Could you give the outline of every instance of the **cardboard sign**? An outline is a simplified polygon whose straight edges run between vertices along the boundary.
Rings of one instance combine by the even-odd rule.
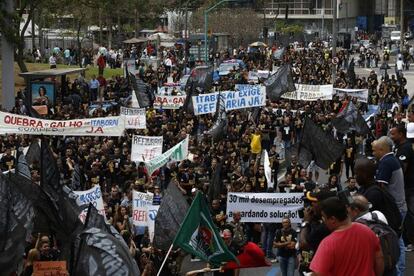
[[[131,160],[137,162],[148,161],[162,154],[163,144],[163,136],[145,136],[133,135],[132,139],[131,152]]]
[[[59,275],[61,276],[66,275],[64,276],[69,275],[67,269],[66,261],[44,261],[40,262],[34,262],[33,265],[33,276],[55,276]]]

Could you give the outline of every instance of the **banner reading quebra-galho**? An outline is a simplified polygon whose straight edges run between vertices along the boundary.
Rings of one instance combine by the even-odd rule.
[[[67,120],[50,120],[34,118],[26,116],[18,115],[5,112],[0,112],[0,134],[22,134],[43,135],[66,136],[122,136],[125,128],[125,125],[123,116],[118,116],[94,118]]]
[[[185,100],[186,96],[172,96],[156,95],[155,100],[153,106],[156,109],[178,109],[184,105]]]
[[[284,217],[290,218],[291,222],[297,223],[301,222],[298,212],[303,206],[303,193],[229,193],[227,199],[227,213],[228,221],[231,221],[233,217],[233,213],[237,211],[241,213],[241,221],[244,222],[267,223],[272,223],[281,222]]]
[[[125,124],[125,129],[145,129],[146,127],[146,113],[145,108],[133,108],[121,107],[120,110],[120,114],[124,116]]]
[[[296,91],[284,93],[281,97],[281,98],[293,100],[313,101],[322,100],[332,100],[333,94],[333,85],[311,85],[299,84],[295,84],[296,88]]]
[[[89,203],[92,203],[95,208],[97,209],[100,214],[106,218],[104,206],[103,199],[100,187],[98,184],[90,189],[85,191],[74,191],[75,194],[79,196],[76,200],[82,205],[89,205]],[[87,215],[88,207],[79,215],[80,220],[83,222],[85,221]]]
[[[131,160],[134,161],[142,162],[147,160],[148,161],[162,154],[163,140],[163,136],[145,136],[133,135],[132,139],[131,154]]]

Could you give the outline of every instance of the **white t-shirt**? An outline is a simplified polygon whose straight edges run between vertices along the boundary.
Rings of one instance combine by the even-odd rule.
[[[49,61],[49,65],[56,65],[56,58],[52,55],[51,57],[50,55]]]
[[[376,211],[369,212],[360,217],[359,217],[355,220],[358,221],[358,219],[363,219],[368,221],[372,221],[373,220],[372,213],[375,213],[380,221],[388,225],[388,222],[386,218],[382,212],[375,210]]]
[[[397,70],[403,70],[403,64],[404,64],[402,60],[397,60],[396,64],[397,66]]]

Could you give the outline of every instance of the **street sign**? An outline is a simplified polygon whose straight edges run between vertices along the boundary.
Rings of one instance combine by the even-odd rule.
[[[334,57],[332,60],[332,62],[335,66],[336,65],[339,63],[339,58],[338,57]]]

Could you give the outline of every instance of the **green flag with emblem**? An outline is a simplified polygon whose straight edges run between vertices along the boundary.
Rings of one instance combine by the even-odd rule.
[[[215,266],[218,266],[224,262],[232,260],[238,262],[237,258],[229,250],[225,244],[212,220],[206,201],[201,192],[198,192],[182,224],[180,229],[175,238],[173,244],[209,263]]]

